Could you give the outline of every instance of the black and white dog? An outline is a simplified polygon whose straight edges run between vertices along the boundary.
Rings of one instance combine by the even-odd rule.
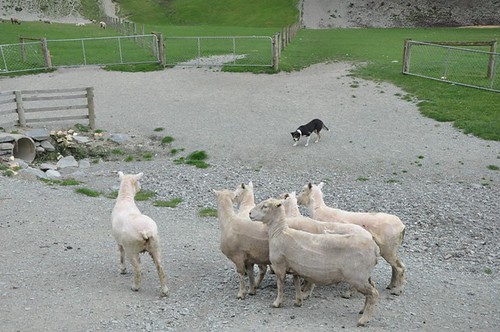
[[[295,142],[293,146],[296,146],[301,136],[306,136],[307,140],[305,146],[308,146],[311,135],[314,132],[317,136],[315,143],[319,142],[320,138],[320,131],[324,128],[329,131],[329,128],[319,119],[314,119],[308,123],[299,127],[293,132],[291,132],[292,137],[294,141]]]

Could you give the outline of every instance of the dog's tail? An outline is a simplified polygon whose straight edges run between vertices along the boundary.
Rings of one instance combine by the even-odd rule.
[[[323,122],[323,128],[327,130],[327,131],[331,131],[330,130]]]

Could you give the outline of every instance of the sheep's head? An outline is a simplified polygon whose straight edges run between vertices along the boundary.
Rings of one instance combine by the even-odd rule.
[[[298,204],[305,205],[307,206],[310,202],[310,198],[311,198],[313,184],[311,183],[309,183],[305,185],[302,190],[297,197],[297,200]]]
[[[233,193],[234,197],[234,201],[236,204],[240,204],[245,198],[249,196],[253,197],[254,194],[253,189],[253,184],[251,180],[246,186],[243,182],[237,186]]]
[[[251,220],[256,221],[260,221],[264,223],[264,224],[268,224],[272,222],[281,212],[284,216],[283,200],[279,199],[270,198],[260,203],[253,208],[252,209],[249,214]]]
[[[119,171],[118,173],[121,183],[130,183],[134,191],[134,194],[140,191],[141,189],[141,185],[139,181],[142,178],[143,174],[142,172],[137,174],[124,174],[123,172]]]
[[[323,181],[317,185],[310,183],[304,186],[302,190],[297,197],[297,202],[302,205],[308,206],[313,203],[311,202],[314,200],[318,202],[322,202],[322,192],[321,190],[324,185]]]

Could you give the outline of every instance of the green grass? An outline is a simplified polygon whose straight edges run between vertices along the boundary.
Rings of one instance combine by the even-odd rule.
[[[259,27],[285,26],[294,23],[298,17],[297,0],[225,0],[185,0],[181,1],[161,0],[153,1],[119,0],[121,15],[130,15],[131,20],[137,22],[149,22],[153,24],[184,25],[222,26]]]
[[[159,200],[154,202],[153,205],[159,207],[167,207],[174,208],[183,201],[182,200],[181,198],[174,198],[168,201],[163,201]]]
[[[137,201],[144,201],[148,200],[153,197],[156,196],[156,193],[151,191],[148,191],[142,190],[137,193],[136,192],[135,199]]]
[[[200,151],[198,150],[191,153],[186,157],[181,157],[177,159],[174,160],[174,163],[179,164],[185,164],[192,165],[198,168],[208,168],[209,164],[204,161],[209,157],[205,151]]]
[[[201,210],[200,208],[199,215],[201,217],[218,217],[217,210],[213,208],[202,208]]]
[[[75,192],[81,194],[91,197],[97,197],[101,195],[101,193],[97,191],[87,188],[79,188],[75,189]]]
[[[169,144],[173,142],[175,139],[171,136],[166,136],[162,138],[161,143],[163,145]]]
[[[492,170],[496,171],[500,170],[500,167],[495,165],[489,165],[486,167],[490,170]]]

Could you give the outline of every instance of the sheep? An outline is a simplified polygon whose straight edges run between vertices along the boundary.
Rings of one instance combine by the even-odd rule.
[[[11,24],[15,24],[20,25],[21,23],[19,19],[14,17],[11,17]]]
[[[102,21],[99,22],[99,27],[105,30],[107,26],[106,22]]]
[[[378,247],[373,240],[354,234],[343,235],[337,234],[314,234],[289,228],[285,216],[285,211],[281,200],[270,198],[260,203],[251,210],[249,214],[251,220],[260,221],[268,226],[269,248],[269,257],[277,278],[278,295],[272,305],[275,309],[282,305],[283,297],[284,280],[287,272],[292,272],[296,292],[295,301],[295,306],[301,306],[303,301],[300,283],[300,277],[311,283],[326,285],[336,284],[342,281],[348,282],[366,297],[361,317],[358,321],[358,326],[364,326],[372,318],[378,298],[378,292],[371,280],[371,274],[377,263]]]
[[[269,264],[269,249],[267,233],[267,227],[260,223],[254,223],[247,217],[238,216],[233,209],[234,192],[227,189],[222,190],[213,190],[217,200],[217,205],[218,217],[221,229],[220,246],[222,253],[235,264],[237,272],[239,275],[239,291],[237,295],[237,299],[244,299],[246,295],[245,282],[244,276],[247,274],[249,279],[249,289],[248,294],[252,295],[256,294],[256,288],[260,286]],[[254,280],[254,274],[253,269],[255,263],[266,268],[260,271],[257,281]]]
[[[372,234],[373,238],[380,248],[380,254],[391,266],[392,272],[391,281],[387,287],[393,295],[398,295],[402,293],[404,286],[404,281],[405,267],[399,258],[397,252],[403,241],[405,230],[405,226],[397,216],[385,213],[372,213],[350,212],[329,207],[324,203],[323,196],[321,189],[325,183],[321,182],[319,185],[307,184],[297,198],[299,204],[307,206],[311,214],[312,218],[322,221],[334,221],[344,223],[350,223],[362,226]]]
[[[74,24],[79,27],[84,26],[85,26],[85,23],[81,22]]]
[[[301,215],[298,205],[296,194],[294,191],[290,193],[286,193],[280,196],[283,200],[282,202],[285,210],[285,214],[288,225],[292,228],[305,231],[316,234],[326,233],[337,234],[357,234],[368,239],[374,239],[370,232],[358,225],[354,224],[347,224],[336,222],[324,222],[312,219]],[[351,287],[340,294],[344,298],[349,298],[356,292],[355,288]],[[303,290],[305,292],[311,294],[314,287],[314,284],[309,291],[307,283]]]
[[[160,281],[161,289],[160,296],[168,296],[167,277],[161,263],[160,240],[155,221],[149,217],[141,213],[135,203],[134,196],[141,188],[139,181],[143,175],[142,172],[134,175],[130,174],[125,175],[122,171],[118,172],[120,180],[120,187],[114,208],[113,208],[111,217],[112,227],[112,234],[118,245],[120,256],[120,265],[122,274],[126,274],[125,259],[125,255],[129,259],[134,269],[135,275],[131,290],[138,291],[141,285],[141,272],[140,253],[148,252],[152,258],[157,270]]]
[[[249,212],[255,205],[254,193],[253,188],[253,184],[251,180],[246,186],[243,182],[237,186],[234,192],[234,201],[238,206],[238,211],[237,215],[243,217],[248,217]]]

